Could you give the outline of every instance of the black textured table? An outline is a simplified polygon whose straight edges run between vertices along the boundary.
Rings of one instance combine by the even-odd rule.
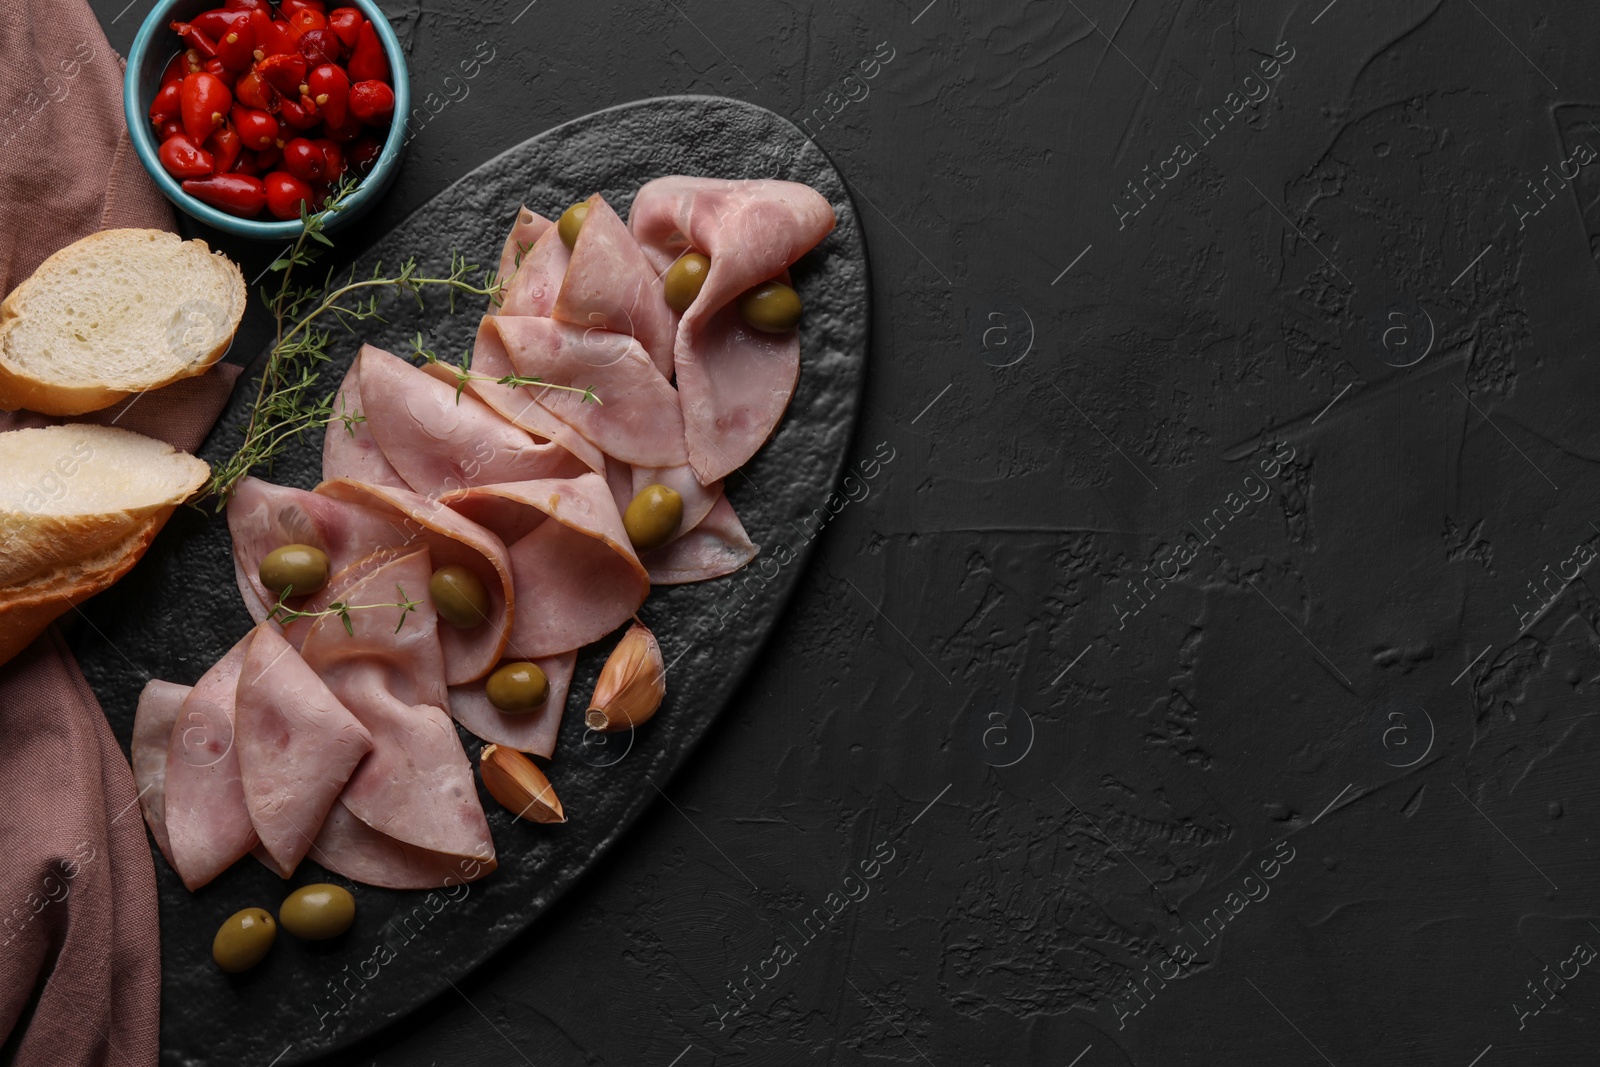
[[[1600,683],[1600,605],[1590,573],[1600,542],[1594,337],[1600,216],[1600,80],[1592,6],[1543,0],[1313,0],[1307,3],[825,3],[510,1],[485,5],[391,5],[420,100],[435,92],[392,195],[345,244],[369,244],[473,167],[542,130],[607,105],[680,92],[740,97],[802,122],[850,183],[871,251],[874,332],[848,490],[760,662],[704,743],[615,850],[501,956],[341,1062],[383,1065],[901,1063],[1102,1067],[1118,1064],[1592,1063],[1600,1005],[1595,692]],[[124,49],[149,3],[96,2],[114,45]],[[254,312],[236,350],[258,352],[265,325]],[[254,275],[266,253],[221,241]]]

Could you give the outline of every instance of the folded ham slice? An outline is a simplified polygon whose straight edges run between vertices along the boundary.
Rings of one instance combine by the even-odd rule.
[[[245,799],[253,825],[274,869],[283,877],[289,877],[312,846],[324,820],[359,762],[374,747],[370,733],[334,695],[283,637],[271,625],[261,624],[252,634],[239,679],[234,732]]]
[[[409,491],[337,479],[318,486],[316,496],[379,512],[406,527],[416,543],[427,545],[434,568],[457,564],[470,568],[483,583],[490,599],[490,612],[483,624],[461,630],[446,623],[439,628],[439,641],[444,650],[448,683],[463,684],[488,675],[500,660],[511,631],[516,590],[510,558],[504,543],[494,534],[437,501]],[[416,589],[407,588],[413,599],[426,598],[430,573]]]
[[[553,228],[554,224],[523,205],[504,243],[497,270],[497,276],[503,287],[508,286],[520,268],[523,259],[542,235]]]
[[[351,608],[348,631],[344,621],[331,615],[317,620],[302,647],[305,661],[370,733],[373,747],[351,776],[340,798],[346,808],[369,827],[416,848],[458,857],[493,855],[493,846],[468,759],[449,715],[444,710],[444,670],[434,609],[425,599],[396,630],[396,608],[362,606],[393,603],[397,589],[425,589],[432,571],[427,551],[419,551],[389,562],[354,584],[344,596]]]
[[[504,315],[548,317],[553,309],[570,259],[570,252],[560,238],[554,225],[540,235],[528,252],[524,254],[520,266],[502,291],[500,307],[491,313]]]
[[[240,674],[247,653],[248,635],[202,676],[184,700],[169,741],[164,782],[164,816],[172,865],[191,892],[205,885],[254,848],[258,840],[244,796],[235,735],[235,704]]]
[[[239,483],[227,509],[237,583],[249,612],[257,622],[264,620],[279,598],[260,584],[258,571],[263,557],[285,544],[309,544],[329,554],[331,571],[336,573],[377,550],[405,545],[414,538],[399,516],[381,514],[361,506],[303,490],[276,485],[249,476]]]
[[[165,784],[169,746],[182,706],[192,687],[154,679],[147,682],[138,699],[130,747],[130,761],[142,813],[153,837],[163,855],[172,865],[172,854],[165,821]]]
[[[507,652],[521,658],[538,659],[570,651],[599,639],[627,620],[643,603],[649,592],[649,577],[632,549],[606,481],[593,473],[574,479],[556,479],[471,488],[445,497],[446,504],[512,541],[509,549],[518,602],[533,607],[516,613]]]
[[[687,533],[660,547],[640,555],[640,560],[646,567],[653,585],[683,584],[713,579],[732,573],[747,565],[759,553],[759,548],[751,541],[726,496],[718,496],[713,506],[703,520]]]
[[[453,688],[450,692],[450,710],[456,721],[481,740],[548,758],[553,755],[576,662],[576,650],[556,656],[542,658],[536,661],[545,674],[549,685],[548,698],[543,706],[528,714],[505,714],[488,700],[483,681]]]
[[[322,476],[324,480],[335,478],[349,478],[374,484],[407,487],[406,482],[385,457],[365,418],[360,393],[360,356],[350,366],[333,401],[334,419],[327,424],[324,437]]]
[[[594,327],[636,338],[666,381],[672,379],[675,326],[672,311],[665,302],[661,273],[652,267],[634,236],[598,192],[588,199],[589,210],[572,252],[550,317],[585,328]]]
[[[740,181],[674,176],[651,181],[639,190],[630,213],[630,227],[655,268],[663,272],[683,252],[693,250],[708,255],[712,263],[701,292],[680,320],[674,351],[674,366],[686,428],[689,462],[704,483],[726,476],[747,461],[773,433],[793,394],[798,376],[798,334],[772,335],[748,329],[736,313],[735,300],[750,288],[772,279],[788,280],[784,272],[831,231],[837,221],[829,201],[807,186],[778,180]]]
[[[552,384],[592,389],[602,403],[585,402],[580,394],[562,390],[529,390],[538,403],[563,420],[608,455],[628,463],[657,467],[677,466],[687,461],[678,393],[657,370],[637,341],[627,335],[540,318],[503,315],[487,317],[479,333],[475,359],[498,359],[503,352],[517,372]]]
[[[374,829],[356,817],[343,803],[336,803],[323,825],[316,844],[316,857],[328,869],[359,883],[393,889],[428,889],[453,886],[478,880],[496,870],[497,862],[492,850],[476,856],[462,856],[421,849]]]
[[[363,347],[358,358],[362,408],[367,420],[363,425],[370,431],[385,457],[413,491],[432,498],[467,486],[550,477],[572,472],[572,455],[555,442],[539,442],[495,413],[474,392],[457,389],[392,354],[369,345]]]

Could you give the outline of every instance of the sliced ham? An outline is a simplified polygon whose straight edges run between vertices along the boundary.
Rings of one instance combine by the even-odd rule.
[[[261,560],[272,551],[286,544],[309,544],[329,554],[331,571],[337,572],[381,548],[403,546],[414,538],[401,519],[344,501],[247,477],[239,483],[226,509],[237,582],[248,610],[257,622],[264,620],[279,598],[260,584],[258,573]]]
[[[555,389],[529,390],[540,405],[563,420],[608,455],[631,464],[659,467],[677,466],[687,461],[678,392],[659,373],[637,341],[625,335],[597,329],[586,329],[549,319],[502,315],[486,318],[478,336],[477,352],[495,360],[502,351],[518,373],[553,384],[593,390],[601,403],[586,402],[579,393]]]
[[[472,570],[482,581],[490,599],[488,619],[482,624],[462,630],[445,623],[439,630],[439,640],[445,655],[447,680],[451,684],[463,684],[490,674],[504,652],[513,621],[516,590],[508,548],[496,535],[433,499],[405,490],[339,480],[322,483],[315,495],[381,512],[392,521],[404,524],[416,542],[427,545],[434,568],[457,564]],[[430,573],[416,589],[407,588],[413,599],[426,598]]]
[[[689,461],[704,483],[724,477],[747,461],[773,433],[793,394],[798,376],[798,334],[771,335],[748,329],[737,314],[735,300],[748,289],[772,279],[788,280],[785,271],[833,230],[836,214],[825,198],[805,185],[779,181],[740,181],[674,176],[649,182],[636,194],[629,226],[657,270],[662,272],[683,252],[693,250],[708,255],[712,263],[701,292],[680,320],[674,351],[674,365],[686,428]]]
[[[554,227],[553,223],[522,205],[503,246],[496,274],[503,286],[508,286],[518,271],[524,258],[543,234]]]
[[[334,417],[327,425],[324,436],[322,476],[324,480],[335,478],[349,478],[374,484],[406,487],[406,482],[384,456],[370,426],[366,423],[360,393],[360,374],[361,358],[352,361],[333,402]],[[371,346],[362,346],[363,353]]]
[[[502,385],[495,381],[473,379],[467,387],[504,418],[533,436],[559,444],[574,455],[590,470],[601,474],[605,469],[606,459],[603,452],[575,429],[536,401],[533,388],[522,386]],[[485,378],[498,379],[517,373],[497,335],[491,331],[488,340],[484,340],[491,320],[486,316],[480,325],[472,363],[473,372]],[[454,378],[449,369],[431,366],[427,371],[442,380]],[[557,473],[551,476],[569,476]]]
[[[373,346],[364,346],[358,358],[362,408],[368,428],[388,461],[413,491],[432,498],[468,486],[551,477],[571,471],[572,456],[554,442],[539,442],[497,414],[471,391],[458,390],[406,361]]]
[[[507,652],[526,659],[538,659],[574,650],[601,638],[627,620],[643,603],[649,592],[649,576],[635,555],[606,482],[598,475],[588,473],[576,479],[558,479],[472,488],[445,497],[446,504],[514,541],[509,548],[518,602],[530,604],[530,610],[517,612]]]
[[[184,700],[169,741],[164,786],[164,815],[172,865],[191,892],[207,884],[257,845],[258,839],[245,800],[235,739],[235,704],[240,674],[247,652],[248,636],[205,673]]]
[[[318,861],[330,870],[359,883],[393,889],[429,889],[453,886],[478,880],[496,870],[497,862],[492,849],[478,856],[463,856],[421,849],[376,830],[358,818],[342,802],[336,803],[323,825],[316,844]]]
[[[505,421],[536,438],[536,446],[548,452],[545,477],[569,477],[605,464],[604,454],[574,430],[534,401],[528,387],[502,385],[495,381],[474,379],[469,384],[467,390]],[[441,365],[431,365],[421,369],[429,376],[455,389],[457,379],[451,368]],[[487,375],[486,371],[474,364],[473,373]]]
[[[130,761],[142,813],[153,837],[163,855],[172,865],[172,854],[165,821],[165,785],[169,746],[182,706],[192,687],[159,680],[150,680],[145,686],[138,699],[130,747]]]
[[[653,268],[634,236],[598,192],[588,199],[589,210],[572,252],[550,317],[586,328],[594,327],[636,338],[666,381],[672,379],[675,326],[672,311],[665,302],[661,273]]]
[[[434,610],[425,599],[397,630],[393,608],[361,608],[394,601],[397,588],[425,590],[431,571],[428,553],[422,550],[385,564],[355,584],[347,593],[350,629],[336,616],[320,618],[304,642],[304,660],[370,733],[373,747],[349,779],[340,800],[350,812],[373,829],[417,848],[459,857],[493,855],[493,845],[477,793],[472,768],[444,705],[444,671]]]
[[[503,315],[548,317],[553,309],[570,259],[570,252],[560,238],[556,226],[550,226],[524,256],[515,274],[502,292],[501,306],[493,313]]]
[[[542,658],[536,661],[547,677],[549,688],[546,704],[529,714],[505,714],[489,702],[483,682],[451,688],[449,708],[456,721],[481,740],[548,758],[553,755],[577,656],[576,650],[556,656]]]
[[[726,497],[719,495],[709,513],[689,532],[658,548],[641,554],[640,559],[647,569],[653,585],[683,584],[721,577],[743,568],[758,554],[759,548],[751,541]]]
[[[271,866],[285,879],[292,874],[313,843],[325,819],[353,771],[374,744],[371,735],[310,668],[292,646],[270,625],[259,625],[250,641],[238,684],[235,736],[246,806]]]

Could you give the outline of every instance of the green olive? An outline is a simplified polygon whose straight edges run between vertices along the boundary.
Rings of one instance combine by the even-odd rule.
[[[271,948],[276,936],[276,925],[271,915],[261,908],[246,908],[230,916],[222,925],[215,936],[212,949],[215,962],[224,972],[237,973],[250,969],[260,962]]]
[[[532,712],[545,703],[549,688],[545,673],[537,664],[525,661],[505,663],[490,675],[486,683],[486,693],[491,703],[501,711],[510,714],[524,714]]]
[[[302,544],[289,544],[280,547],[267,554],[260,564],[259,577],[262,585],[275,595],[281,595],[292,586],[292,595],[301,596],[316,592],[326,586],[330,572],[330,562],[327,554],[314,546]]]
[[[683,498],[678,492],[663,484],[652,484],[641,491],[629,504],[623,517],[625,529],[634,548],[638,551],[647,551],[667,543],[678,531],[683,519]]]
[[[488,595],[483,582],[473,571],[462,565],[452,564],[436,570],[432,575],[429,588],[432,601],[440,617],[456,628],[467,629],[481,624],[487,620],[490,604]]]
[[[680,313],[686,312],[702,290],[711,263],[708,257],[700,253],[686,252],[671,264],[664,276],[664,293],[667,304],[674,310]]]
[[[798,293],[791,287],[779,282],[767,282],[748,291],[739,298],[738,309],[743,320],[754,329],[770,333],[782,333],[794,328],[800,320],[802,308]]]
[[[308,940],[326,940],[344,933],[353,923],[355,915],[355,900],[348,890],[334,884],[319,883],[304,886],[294,891],[280,906],[279,919],[284,929],[297,937]]]
[[[589,212],[588,202],[578,202],[566,209],[560,217],[557,224],[559,237],[569,251],[573,249]]]

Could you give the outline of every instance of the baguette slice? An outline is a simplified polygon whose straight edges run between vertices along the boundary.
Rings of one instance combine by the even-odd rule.
[[[198,239],[187,241],[163,230],[115,229],[94,233],[54,253],[0,304],[0,409],[25,409],[49,415],[75,415],[103,408],[129,396],[203,372],[226,352],[246,306],[246,286],[239,266]]]
[[[0,433],[0,609],[10,602],[16,588],[118,547],[140,532],[150,517],[167,512],[193,494],[210,474],[206,463],[157,440],[122,429],[85,424],[70,424]]]
[[[137,562],[174,509],[167,507],[139,522],[127,537],[98,553],[38,576],[22,585],[0,589],[0,665],[24,650],[58,617],[120,579]]]

